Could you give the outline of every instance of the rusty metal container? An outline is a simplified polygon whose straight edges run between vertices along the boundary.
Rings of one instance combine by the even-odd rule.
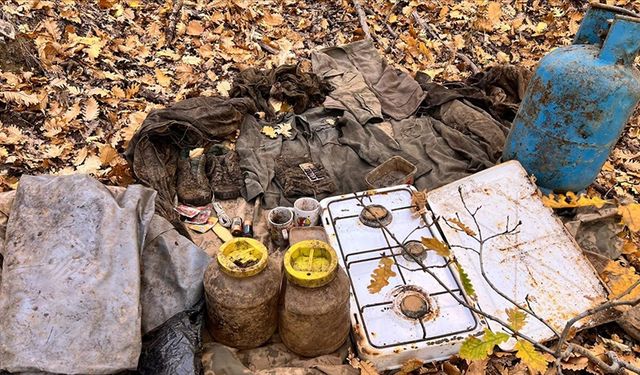
[[[284,263],[286,279],[281,297],[280,310],[280,337],[289,350],[302,356],[313,357],[332,353],[341,347],[347,339],[350,329],[349,280],[343,269],[338,265],[336,252],[328,243],[316,240],[305,240],[292,245],[284,256]]]
[[[207,328],[216,341],[229,346],[242,349],[254,348],[263,344],[275,333],[277,326],[278,294],[281,282],[281,271],[277,260],[269,255],[266,247],[258,241],[250,238],[237,238],[223,244],[219,250],[215,262],[211,262],[204,276],[204,285],[207,308]]]
[[[594,180],[622,132],[640,98],[640,72],[632,65],[640,49],[640,18],[628,10],[602,4],[592,3],[571,46],[557,48],[541,60],[531,81],[507,139],[503,155],[504,160],[516,159],[536,178],[539,186],[546,190],[565,191],[579,191],[585,188]]]

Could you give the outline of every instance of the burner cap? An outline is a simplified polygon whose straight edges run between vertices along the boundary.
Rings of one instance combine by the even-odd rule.
[[[425,321],[433,319],[439,315],[439,309],[436,301],[432,299],[424,289],[415,285],[401,285],[393,289],[390,296],[393,302],[393,309],[400,317],[411,320],[418,320]]]
[[[406,260],[415,262],[417,259],[421,261],[427,257],[427,248],[419,241],[413,240],[405,243],[404,246],[403,256]]]
[[[390,211],[383,206],[377,204],[373,204],[364,207],[360,214],[359,218],[361,222],[365,225],[370,227],[377,228],[388,225],[392,220],[392,215]]]
[[[419,294],[410,294],[403,297],[400,303],[400,309],[403,314],[409,318],[414,319],[420,319],[424,317],[430,311],[430,307],[428,301]]]

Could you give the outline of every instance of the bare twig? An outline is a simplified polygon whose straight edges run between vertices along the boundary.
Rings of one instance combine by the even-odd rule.
[[[169,24],[166,33],[166,40],[169,45],[173,43],[175,37],[176,29],[177,24],[180,18],[180,13],[183,6],[183,0],[173,0],[173,4],[172,11],[169,17]]]
[[[616,354],[611,351],[607,352],[607,355],[612,364],[608,364],[589,350],[579,345],[573,344],[569,344],[568,348],[565,354],[567,356],[572,353],[577,353],[586,357],[593,363],[608,374],[614,374],[619,373],[623,370],[626,369],[635,373],[640,373],[640,368],[618,358]]]
[[[551,330],[556,337],[560,336],[559,332],[544,319],[538,315],[531,309],[520,304],[500,290],[495,285],[486,273],[484,265],[483,252],[485,243],[497,237],[518,234],[517,230],[522,223],[521,221],[511,228],[509,227],[510,217],[507,215],[505,230],[494,234],[484,238],[482,234],[482,230],[477,219],[477,214],[480,208],[479,206],[473,213],[469,208],[462,193],[462,188],[458,186],[458,191],[460,199],[466,211],[472,218],[478,232],[477,237],[469,235],[470,237],[475,239],[479,244],[478,254],[481,274],[486,283],[499,295],[514,306],[525,312],[537,320]]]
[[[417,11],[413,11],[412,15],[417,24],[432,38],[437,39],[450,51],[451,55],[451,60],[456,57],[463,61],[471,70],[474,75],[482,70],[466,55],[460,52],[453,48],[442,39],[437,31],[427,22],[423,20],[420,16]]]
[[[473,74],[476,74],[481,71],[479,67],[466,55],[462,53],[458,52],[456,52],[455,56],[457,57],[469,66],[469,67],[472,71]]]
[[[357,13],[361,27],[367,39],[372,39],[372,38],[367,22],[367,17],[365,12],[358,0],[352,0],[352,2]]]

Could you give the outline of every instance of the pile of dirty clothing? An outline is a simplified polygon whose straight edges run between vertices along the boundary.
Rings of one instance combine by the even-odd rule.
[[[181,223],[172,207],[178,202],[198,206],[222,197],[233,198],[240,193],[248,202],[260,197],[265,208],[291,204],[297,197],[308,196],[318,198],[367,189],[365,175],[393,156],[400,156],[416,166],[415,184],[418,189],[433,189],[496,164],[501,154],[505,139],[530,76],[527,70],[513,66],[496,66],[470,77],[466,82],[432,83],[426,74],[418,73],[415,78],[387,64],[378,53],[371,41],[366,40],[314,52],[311,61],[312,72],[304,72],[301,64],[266,70],[248,69],[239,74],[230,91],[231,98],[193,98],[151,113],[130,143],[126,155],[139,182],[158,190],[159,212],[179,228]],[[228,159],[233,160],[230,168],[221,168]],[[318,174],[320,178],[309,178],[309,171]]]

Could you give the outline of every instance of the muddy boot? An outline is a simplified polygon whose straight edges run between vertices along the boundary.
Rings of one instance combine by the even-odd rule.
[[[228,151],[221,155],[216,155],[208,152],[207,156],[209,165],[207,174],[216,199],[221,200],[235,199],[239,197],[241,193],[241,188],[243,184],[242,174],[239,165],[238,155],[236,151]]]
[[[206,156],[200,156],[194,159],[186,158],[181,158],[178,160],[177,183],[177,192],[180,203],[196,206],[202,206],[211,202],[212,198],[212,191],[205,171],[206,163]]]

